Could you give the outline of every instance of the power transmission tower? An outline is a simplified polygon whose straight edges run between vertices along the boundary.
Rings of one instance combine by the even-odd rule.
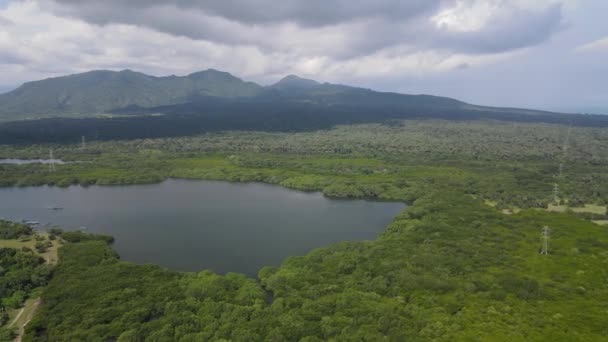
[[[559,171],[557,180],[554,184],[553,195],[553,201],[558,205],[558,201],[559,187],[558,182],[563,182],[563,173],[564,163],[566,162],[567,154],[569,147],[570,140],[572,129],[572,125],[569,125],[565,140],[563,146],[563,153],[560,162],[559,167]]]
[[[555,204],[556,204],[560,203],[558,201],[559,185],[556,183],[554,183],[553,194],[553,200]]]
[[[563,150],[564,154],[563,155],[564,159],[565,159],[569,146],[570,139],[572,128],[571,124],[568,128],[567,135],[563,146]]]
[[[54,172],[56,170],[55,165],[55,163],[53,151],[51,148],[49,151],[49,172]]]
[[[544,226],[542,232],[541,236],[542,240],[542,247],[540,253],[542,255],[547,255],[549,250],[550,229],[548,226]]]

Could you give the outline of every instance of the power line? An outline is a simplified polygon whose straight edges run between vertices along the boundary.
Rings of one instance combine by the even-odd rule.
[[[553,200],[555,204],[557,204],[559,203],[558,200],[559,187],[558,183],[554,183],[553,196]]]

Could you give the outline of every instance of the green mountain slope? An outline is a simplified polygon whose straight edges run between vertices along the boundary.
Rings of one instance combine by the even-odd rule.
[[[471,105],[465,103],[451,98],[428,95],[414,95],[386,92],[379,92],[368,89],[338,84],[324,83],[320,83],[313,80],[300,78],[294,75],[289,75],[267,88],[259,97],[264,99],[287,100],[317,104],[334,105],[349,105],[380,106],[384,107],[397,106],[400,108],[416,108],[421,107],[427,109],[455,109],[464,108]]]
[[[260,124],[268,126],[268,122],[286,120],[291,122],[289,129],[309,129],[312,122],[316,128],[340,123],[363,122],[382,122],[386,120],[408,118],[438,118],[454,120],[489,119],[524,121],[567,122],[575,120],[568,115],[535,110],[478,106],[450,98],[430,95],[412,95],[378,91],[338,84],[323,83],[290,75],[272,85],[264,87],[252,82],[246,82],[226,72],[210,69],[185,76],[156,77],[128,70],[119,71],[95,71],[27,83],[15,90],[0,96],[0,122],[15,121],[26,119],[41,119],[60,116],[90,117],[105,113],[118,114],[146,114],[155,113],[185,115],[204,115],[213,114],[214,120],[223,120],[221,124],[210,125],[224,129],[259,129]],[[226,122],[235,123],[237,127],[224,127]],[[316,117],[305,117],[302,113]]]
[[[15,90],[0,96],[0,119],[16,119],[51,116],[62,114],[92,114],[103,113],[111,109],[132,106],[149,107],[186,102],[193,97],[200,96],[232,97],[253,96],[261,90],[259,85],[241,80],[225,72],[210,69],[181,77],[174,76],[156,77],[129,70],[117,72],[102,70],[26,83]]]
[[[315,88],[321,85],[319,82],[309,79],[301,78],[295,75],[288,75],[270,87],[271,88],[283,90],[301,90]]]

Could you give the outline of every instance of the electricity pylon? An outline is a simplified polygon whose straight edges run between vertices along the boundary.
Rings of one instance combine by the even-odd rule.
[[[50,148],[49,153],[49,172],[54,172],[56,170],[55,165],[54,157],[52,148],[51,150]]]
[[[540,253],[542,255],[547,255],[549,251],[549,250],[550,228],[548,226],[544,226],[541,235],[542,243],[542,247]]]

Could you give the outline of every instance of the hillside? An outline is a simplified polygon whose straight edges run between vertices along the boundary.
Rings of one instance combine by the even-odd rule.
[[[252,105],[262,102],[286,101],[301,104],[329,106],[344,105],[386,110],[400,110],[407,109],[426,112],[482,108],[487,111],[495,111],[500,109],[473,106],[451,98],[427,95],[411,95],[383,92],[337,84],[323,83],[290,75],[271,85],[266,87],[250,82],[246,82],[226,72],[210,69],[181,77],[176,76],[156,77],[128,70],[118,72],[103,70],[94,71],[26,83],[13,91],[0,95],[0,121],[66,116],[89,117],[110,112],[116,113],[126,109],[147,109],[157,113],[159,107],[178,105],[197,106],[201,103],[218,102],[231,103],[245,99],[256,101]],[[509,112],[520,113],[520,110],[510,109]],[[318,107],[314,110],[326,110]],[[530,111],[537,114],[542,112]]]
[[[565,114],[526,109],[479,106],[449,98],[429,95],[411,95],[377,91],[337,84],[323,83],[290,75],[272,85],[264,87],[235,77],[228,73],[210,69],[185,76],[155,77],[127,70],[118,72],[97,71],[27,83],[15,90],[0,96],[0,144],[47,142],[78,142],[83,135],[89,140],[129,139],[195,135],[207,132],[231,130],[288,131],[306,131],[331,128],[342,124],[381,123],[392,125],[403,119],[442,119],[454,121],[493,120],[512,122],[540,122],[592,127],[608,127],[608,116],[596,115]]]
[[[176,76],[156,77],[128,70],[118,72],[101,70],[25,83],[21,87],[0,96],[0,120],[16,120],[26,118],[38,118],[69,114],[99,114],[115,108],[130,106],[148,107],[187,102],[192,98],[198,96],[235,97],[256,95],[262,88],[256,84],[243,81],[225,72],[210,69],[181,77]]]

